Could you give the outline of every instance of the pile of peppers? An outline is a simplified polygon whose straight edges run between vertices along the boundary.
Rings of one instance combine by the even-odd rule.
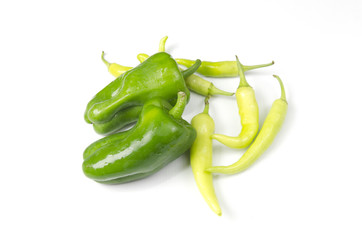
[[[278,80],[281,90],[281,97],[274,102],[259,132],[259,111],[253,88],[246,82],[245,71],[271,66],[274,62],[259,65],[249,66],[241,64],[238,58],[234,61],[225,61],[215,62],[174,58],[165,51],[166,36],[159,43],[159,51],[151,56],[141,53],[137,57],[141,63],[135,67],[129,67],[106,61],[103,52],[101,57],[108,70],[116,79],[99,91],[87,104],[84,116],[86,122],[93,125],[95,132],[105,136],[90,145],[83,151],[83,172],[89,178],[97,182],[105,184],[120,184],[145,178],[155,173],[172,161],[178,158],[190,150],[190,164],[199,190],[210,208],[218,215],[222,214],[213,185],[213,173],[235,174],[243,171],[252,165],[255,161],[270,145],[279,131],[284,121],[288,106],[283,83],[277,75],[273,76]],[[213,120],[209,113],[209,100],[216,95],[223,95],[227,97],[235,96],[238,107],[242,129],[238,136],[229,136],[214,133],[215,125]],[[248,148],[238,161],[228,166],[212,166],[212,143],[214,139],[231,148]],[[205,96],[205,110],[193,117],[190,123],[182,118],[183,111],[190,100],[190,91]],[[217,78],[226,77],[240,77],[240,84],[235,94],[217,88],[210,82],[198,75]]]

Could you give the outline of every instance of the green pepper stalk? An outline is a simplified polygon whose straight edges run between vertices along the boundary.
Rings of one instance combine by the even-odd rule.
[[[196,131],[189,123],[181,118],[182,113],[187,103],[187,94],[180,92],[175,106],[170,111],[164,107],[163,99],[157,98],[151,99],[144,104],[142,111],[136,125],[132,129],[125,132],[117,133],[101,139],[90,145],[84,152],[83,172],[87,177],[100,183],[109,184],[113,184],[124,183],[141,179],[151,175],[155,173],[172,161],[178,158],[190,148],[196,137]]]
[[[273,102],[272,106],[265,120],[261,130],[254,141],[251,145],[238,161],[231,165],[227,166],[214,166],[207,169],[208,172],[216,173],[231,174],[235,174],[245,170],[251,166],[257,159],[260,156],[265,152],[272,143],[280,129],[284,121],[287,111],[288,105],[285,93],[284,86],[281,80],[277,75],[273,75],[278,81],[280,85],[281,91],[281,97]]]
[[[221,216],[222,212],[217,199],[214,188],[213,183],[213,177],[211,173],[204,171],[208,168],[212,166],[212,141],[211,136],[214,132],[215,126],[213,119],[209,116],[209,101],[208,103],[209,96],[205,98],[205,107],[203,112],[198,114],[192,118],[191,125],[195,128],[197,133],[196,138],[190,150],[190,162],[194,177],[199,190],[202,195],[209,206],[217,215]]]

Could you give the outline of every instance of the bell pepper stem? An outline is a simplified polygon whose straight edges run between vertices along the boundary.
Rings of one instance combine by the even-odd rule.
[[[169,112],[170,115],[177,119],[180,119],[182,115],[184,110],[187,103],[187,97],[185,93],[183,92],[178,92],[177,99],[177,101],[175,105]]]
[[[236,61],[238,68],[238,73],[240,78],[240,82],[238,88],[245,87],[250,87],[250,86],[246,80],[244,72],[244,67],[240,62],[237,56],[236,57]]]
[[[168,36],[163,37],[160,41],[159,46],[159,52],[165,52],[165,44],[168,38]]]
[[[110,67],[110,63],[104,59],[104,51],[102,51],[102,55],[101,56],[102,60],[107,67],[108,69]]]
[[[186,69],[182,71],[182,74],[184,78],[185,79],[190,76],[197,71],[197,70],[200,66],[201,64],[201,60],[197,59],[193,65]]]

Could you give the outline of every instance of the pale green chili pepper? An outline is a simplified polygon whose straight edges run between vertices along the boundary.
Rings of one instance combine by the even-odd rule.
[[[105,64],[107,66],[108,70],[114,77],[118,77],[119,76],[125,72],[133,68],[131,67],[123,66],[116,63],[110,63],[104,59],[104,51],[102,51],[102,55],[101,56],[102,60]]]
[[[252,165],[256,160],[260,156],[264,153],[267,148],[271,145],[275,137],[279,131],[284,121],[287,111],[288,105],[285,93],[284,86],[281,80],[277,75],[273,75],[279,82],[281,89],[281,96],[279,99],[275,100],[265,120],[261,130],[257,136],[255,140],[247,150],[238,161],[231,165],[227,166],[214,166],[207,169],[207,171],[214,173],[233,174],[238,173],[246,169]]]
[[[236,61],[224,61],[214,62],[206,61],[202,61],[202,65],[198,68],[197,72],[205,76],[210,77],[234,77],[238,76],[238,66]],[[179,58],[175,58],[176,62],[181,65],[188,67],[192,66],[196,61]],[[273,65],[274,61],[270,62],[272,63],[256,65],[248,66],[243,66],[245,71],[261,68]],[[168,37],[166,36],[160,40],[159,51],[165,51],[165,44]],[[142,59],[145,57],[139,55],[138,59],[141,61],[140,58]]]
[[[238,69],[236,61],[223,61],[215,62],[207,61],[203,61],[197,72],[203,75],[203,76],[220,78],[227,77],[237,77],[238,75]],[[274,64],[274,60],[270,63],[266,64],[254,65],[248,66],[244,65],[244,71],[248,71],[251,70],[265,67],[270,66]],[[179,58],[175,58],[176,62],[179,64],[187,67],[192,65],[196,61],[192,60],[185,59]]]
[[[212,142],[211,135],[213,134],[215,127],[214,121],[213,120],[208,113],[209,107],[208,97],[206,97],[205,102],[205,106],[204,111],[198,114],[191,119],[191,124],[195,129],[197,133],[196,139],[191,147],[190,152],[190,162],[191,166],[194,176],[195,180],[200,192],[209,206],[217,215],[221,216],[222,212],[217,199],[213,185],[213,177],[211,173],[205,171],[205,169],[212,166]]]
[[[244,148],[250,145],[257,133],[259,129],[259,111],[258,106],[253,88],[247,83],[244,72],[244,67],[239,61],[236,56],[240,79],[240,83],[235,95],[236,95],[236,98],[242,127],[239,135],[235,137],[228,136],[220,134],[215,134],[211,137],[229,147],[234,148]]]

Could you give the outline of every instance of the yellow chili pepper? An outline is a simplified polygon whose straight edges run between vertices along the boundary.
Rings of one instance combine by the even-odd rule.
[[[186,78],[185,81],[187,86],[191,91],[195,92],[204,96],[211,95],[220,95],[231,96],[235,94],[233,93],[221,90],[214,86],[214,84],[198,76],[198,75],[193,74]],[[146,54],[142,53],[137,55],[137,59],[141,62],[145,61],[149,56]]]
[[[195,180],[199,189],[199,190],[209,206],[217,215],[221,216],[222,212],[220,207],[214,190],[213,183],[213,178],[211,173],[205,171],[205,169],[212,166],[212,143],[211,134],[213,133],[215,126],[213,120],[208,113],[209,108],[208,97],[205,100],[205,107],[203,112],[197,115],[191,120],[191,124],[196,130],[197,136],[190,150],[190,161]]]
[[[246,169],[254,163],[258,157],[262,155],[265,151],[272,143],[275,137],[279,131],[284,121],[287,111],[288,105],[285,93],[284,86],[281,80],[277,75],[273,75],[279,82],[281,89],[281,97],[273,102],[272,106],[265,120],[261,130],[255,140],[252,144],[237,162],[231,165],[227,166],[216,166],[208,168],[207,171],[215,173],[234,174],[242,171]]]
[[[219,78],[226,77],[234,77],[238,76],[238,67],[236,61],[223,61],[215,62],[207,61],[203,61],[197,72],[205,76],[210,77],[215,77]],[[270,66],[274,64],[274,61],[270,62],[272,63],[256,65],[248,66],[244,65],[244,71],[248,71],[251,70],[265,67]],[[185,59],[177,58],[179,59],[175,59],[177,63],[187,67],[191,66],[196,61],[192,60]]]
[[[236,92],[236,98],[240,116],[242,128],[240,134],[236,137],[232,137],[224,135],[219,134],[215,134],[211,137],[229,147],[234,148],[244,148],[250,145],[252,141],[255,137],[258,131],[259,127],[259,114],[258,105],[255,97],[255,93],[252,87],[247,83],[244,72],[244,67],[236,57],[240,79],[239,87]]]
[[[131,67],[123,66],[116,63],[110,63],[104,59],[104,51],[102,51],[102,55],[101,56],[102,60],[105,64],[107,66],[108,70],[113,76],[117,77],[124,73],[125,72],[133,68]]]

